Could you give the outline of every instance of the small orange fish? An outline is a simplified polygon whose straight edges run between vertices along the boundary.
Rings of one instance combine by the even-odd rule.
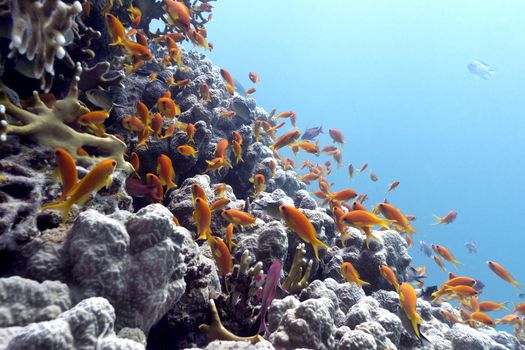
[[[211,93],[209,89],[209,87],[207,83],[202,83],[200,86],[199,90],[201,98],[206,102],[212,101],[211,100]]]
[[[361,173],[368,167],[368,163],[364,163],[361,167],[357,172],[357,173]]]
[[[154,73],[156,72],[152,73],[148,76],[151,81],[153,81],[157,80],[158,76],[158,73]]]
[[[470,319],[471,319],[484,324],[491,327],[495,327],[496,325],[494,321],[489,316],[482,312],[477,311],[479,312],[474,312],[470,315]]]
[[[414,289],[410,284],[406,283],[401,283],[399,287],[399,291],[400,305],[404,311],[409,320],[410,320],[415,333],[418,338],[421,338],[422,336],[420,332],[420,325],[422,324],[422,320],[417,312],[416,308],[417,304],[417,298],[416,293]]]
[[[194,137],[196,130],[196,129],[193,123],[188,123],[185,131],[187,135],[187,138],[188,142],[193,142],[194,144]]]
[[[308,174],[304,174],[306,175],[299,176],[299,180],[307,184],[308,186],[311,182],[312,181],[316,180],[319,178],[319,174],[314,173],[310,173]]]
[[[214,156],[216,158],[224,158],[226,155],[226,153],[228,146],[229,143],[227,139],[224,138],[220,140],[219,141],[216,146]]]
[[[160,179],[154,174],[152,173],[147,173],[146,176],[146,182],[149,186],[153,186],[155,189],[155,193],[156,194],[151,197],[157,202],[161,202],[163,200],[164,196],[164,191],[163,186]]]
[[[232,95],[234,94],[235,90],[235,85],[232,77],[230,73],[225,69],[221,68],[220,71],[221,76],[222,76],[226,83],[225,86],[228,92]]]
[[[356,197],[358,195],[357,194],[354,190],[350,189],[347,189],[328,194],[328,197],[333,200],[338,201],[342,201],[346,202]]]
[[[232,249],[232,247],[237,246],[233,241],[233,237],[234,225],[231,223],[229,223],[225,230],[225,233],[226,243],[230,252]]]
[[[186,86],[192,82],[192,80],[190,79],[185,79],[183,80],[174,82],[174,85],[178,87],[178,88],[182,88]]]
[[[289,118],[291,121],[293,127],[296,127],[296,123],[297,117],[296,112],[290,111],[285,111],[287,112],[282,112],[277,115],[276,118]]]
[[[380,203],[377,207],[384,217],[388,219],[395,220],[393,224],[394,228],[400,233],[415,233],[416,231],[409,223],[408,219],[405,216],[399,209],[390,204],[386,203]]]
[[[194,201],[195,210],[193,212],[193,216],[197,230],[197,236],[198,234],[197,240],[211,239],[211,211],[206,201],[199,197],[197,197]]]
[[[64,149],[59,147],[55,149],[55,157],[58,168],[56,174],[60,178],[62,185],[62,193],[58,200],[58,201],[62,201],[66,199],[77,183],[78,179],[78,175],[76,166],[73,157]]]
[[[151,128],[153,132],[153,133],[156,137],[160,137],[162,131],[163,123],[163,119],[160,113],[155,113],[153,116],[152,120],[151,118]]]
[[[127,10],[129,12],[130,20],[131,18],[131,23],[133,27],[137,27],[139,24],[141,20],[142,16],[140,9],[136,8],[131,5]]]
[[[356,285],[361,288],[363,284],[364,285],[370,285],[370,283],[360,279],[360,275],[359,274],[353,265],[349,262],[343,262],[340,268],[341,274],[343,278],[345,278],[346,282],[358,284]]]
[[[433,215],[437,220],[433,225],[445,224],[449,224],[453,222],[456,218],[457,216],[457,212],[455,211],[451,211],[444,217],[440,217],[436,215],[433,214]]]
[[[205,192],[202,188],[202,187],[195,183],[193,183],[191,188],[192,190],[192,201],[195,202],[196,198],[200,198],[207,203],[207,200]]]
[[[332,139],[334,143],[338,143],[342,145],[344,145],[344,136],[341,131],[340,131],[336,129],[329,129],[329,134]]]
[[[241,144],[235,140],[234,140],[232,144],[232,149],[235,156],[236,162],[237,165],[240,162],[244,162],[243,158],[242,157],[242,152],[243,152]]]
[[[143,130],[144,129],[144,125],[142,121],[138,118],[134,116],[127,116],[122,119],[122,124],[125,129],[130,131],[139,132]]]
[[[172,216],[172,220],[176,226],[181,226],[179,221],[177,217],[174,215]]]
[[[459,323],[463,323],[463,321],[461,320],[452,313],[448,311],[444,310],[440,310],[440,314],[445,318],[449,320],[452,324]]]
[[[184,156],[187,157],[195,158],[197,152],[192,146],[186,145],[182,145],[177,147],[177,151]]]
[[[446,247],[432,244],[432,249],[444,259],[448,261],[454,265],[457,271],[457,265],[463,265],[460,261],[456,260],[454,256]]]
[[[272,149],[279,149],[288,145],[294,142],[300,137],[301,133],[299,130],[293,130],[291,131],[286,133],[280,137],[275,141],[276,142],[269,147]]]
[[[127,49],[129,55],[138,60],[147,61],[148,61],[152,60],[153,56],[151,52],[147,46],[144,46],[134,42],[130,41],[125,41],[121,44]]]
[[[232,271],[233,262],[232,261],[232,257],[228,248],[228,247],[221,238],[209,235],[211,236],[208,239],[208,243],[210,246],[212,253],[214,259],[218,269],[221,274],[225,275]]]
[[[236,112],[234,111],[223,111],[219,113],[219,116],[225,118],[230,118],[235,116],[236,114]]]
[[[99,111],[94,111],[86,113],[78,117],[77,121],[80,126],[85,126],[94,131],[99,137],[105,134],[104,122],[109,116],[109,112],[104,110]]]
[[[227,167],[233,168],[233,167],[225,158],[221,157],[216,157],[210,161],[206,159],[206,163],[208,164],[206,171],[205,169],[205,173],[211,171],[215,171],[216,169],[220,175],[220,173],[221,169],[225,166],[229,166]]]
[[[143,33],[139,32],[138,31],[135,35],[137,43],[143,46],[148,47],[148,39]],[[128,33],[128,37],[130,35],[129,31]]]
[[[510,283],[518,290],[520,290],[520,286],[523,286],[523,284],[519,282],[517,282],[509,272],[501,265],[493,261],[487,261],[487,265],[497,276]]]
[[[254,177],[249,179],[250,182],[253,183],[253,197],[255,197],[260,193],[264,191],[266,187],[265,182],[265,176],[262,174],[256,174]]]
[[[135,173],[139,173],[138,172],[140,168],[140,160],[138,155],[136,152],[132,152],[131,154],[130,161],[135,172]]]
[[[433,258],[436,264],[444,271],[446,271],[446,269],[441,259],[438,255],[434,255]]]
[[[399,290],[399,283],[397,278],[393,270],[387,265],[382,264],[378,266],[381,274],[386,281],[395,288],[396,292],[400,291]]]
[[[351,209],[352,211],[357,210],[362,210],[366,211],[367,209],[360,203],[356,201],[354,201],[351,206]]]
[[[281,217],[286,223],[288,227],[300,237],[304,241],[311,244],[315,255],[317,260],[319,260],[318,252],[318,248],[322,248],[329,249],[329,246],[318,239],[315,228],[306,215],[296,208],[292,206],[286,205],[280,205],[279,210]]]
[[[163,136],[160,138],[163,139],[168,138],[174,135],[175,129],[176,129],[176,125],[175,124],[171,124],[165,131]]]
[[[238,210],[233,209],[229,209],[227,210],[223,210],[221,214],[222,217],[229,222],[235,225],[246,226],[248,226],[254,224],[256,220],[257,219],[250,214],[246,212]]]
[[[239,131],[234,131],[233,130],[232,135],[233,140],[238,142],[240,146],[243,142],[243,138]]]
[[[210,209],[212,212],[215,211],[223,209],[227,205],[230,203],[230,199],[226,198],[228,197],[224,197],[217,200],[211,204]]]
[[[224,195],[224,191],[226,190],[226,184],[224,183],[218,183],[214,189],[214,192],[215,196],[219,196],[220,197]]]
[[[73,204],[83,205],[89,198],[92,192],[97,192],[103,187],[109,188],[111,181],[111,175],[114,171],[117,165],[116,161],[112,159],[108,159],[100,162],[83,177],[78,184],[70,191],[68,199],[62,202],[48,204],[43,206],[42,209],[57,209],[63,212],[63,223],[65,223],[71,208]]]
[[[172,188],[176,188],[178,186],[174,183],[175,177],[175,172],[173,168],[171,159],[167,155],[162,154],[158,157],[157,164],[157,168],[156,170],[159,175],[162,184],[167,186],[167,190]]]
[[[251,87],[253,88],[248,88],[250,89],[246,90],[245,95],[248,96],[256,92],[256,88],[255,87]]]
[[[166,7],[166,11],[169,17],[170,22],[180,28],[184,33],[190,30],[191,21],[190,12],[186,5],[182,2],[171,0],[164,0]]]
[[[158,109],[161,114],[170,120],[177,116],[181,114],[181,112],[180,108],[171,98],[171,94],[169,90],[165,92],[164,96],[158,99],[157,106]]]
[[[509,314],[500,319],[498,319],[496,320],[496,324],[517,324],[521,322],[520,316],[515,314]]]
[[[84,148],[80,147],[81,148],[78,148],[76,153],[77,153],[78,156],[87,157],[89,156],[89,154]]]
[[[517,304],[514,304],[515,310],[517,312],[523,314],[525,314],[525,302]]]
[[[388,193],[389,192],[396,188],[397,188],[400,183],[400,182],[396,180],[392,182],[389,186],[386,192]]]
[[[248,74],[249,78],[254,84],[258,84],[260,80],[259,76],[256,72],[252,71]]]
[[[508,309],[506,305],[504,305],[508,303],[498,303],[491,301],[485,301],[479,303],[479,311],[486,312],[496,311],[502,309]]]
[[[105,17],[108,29],[108,32],[113,42],[108,45],[120,45],[126,41],[126,32],[124,27],[120,20],[116,17],[109,13],[105,13]]]
[[[188,32],[188,37],[193,44],[197,46],[201,47],[205,49],[209,49],[206,41],[206,37],[202,34],[204,32],[202,31],[191,30],[189,31]]]

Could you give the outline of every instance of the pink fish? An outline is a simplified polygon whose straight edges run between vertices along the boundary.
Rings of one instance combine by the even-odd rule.
[[[141,197],[148,196],[157,201],[163,199],[159,197],[157,192],[156,187],[147,185],[140,180],[136,179],[137,178],[127,177],[125,187],[128,194],[135,197]]]
[[[273,299],[275,296],[277,287],[282,288],[280,284],[281,264],[279,260],[274,260],[269,268],[265,278],[265,283],[263,289],[259,293],[262,300],[262,304],[260,310],[260,317],[261,321],[258,333],[264,332],[268,331],[266,323],[266,316],[268,309],[271,304]]]

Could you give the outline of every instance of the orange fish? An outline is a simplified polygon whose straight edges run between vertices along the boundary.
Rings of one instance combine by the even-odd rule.
[[[195,158],[197,152],[192,146],[186,145],[182,145],[177,147],[177,151],[184,156],[187,157]]]
[[[459,323],[463,323],[463,321],[461,320],[452,313],[448,311],[444,310],[440,310],[440,314],[445,318],[452,322],[452,324]]]
[[[455,258],[454,256],[446,247],[432,244],[432,249],[443,258],[453,264],[457,271],[457,265],[462,265],[462,263],[456,259]]]
[[[487,315],[482,312],[477,311],[479,312],[474,312],[470,315],[470,319],[471,319],[484,324],[491,327],[495,327],[496,325],[494,321]]]
[[[103,124],[105,120],[109,117],[109,112],[104,110],[94,111],[86,113],[78,117],[77,121],[79,125],[88,127],[90,129],[96,132],[97,135],[100,136],[104,135],[105,129]]]
[[[138,43],[143,46],[147,47],[148,45],[148,39],[143,33],[137,32],[135,35],[137,43]],[[129,31],[128,33],[128,37],[130,35]]]
[[[282,218],[286,223],[291,230],[297,234],[300,238],[306,242],[311,244],[315,255],[317,260],[319,260],[318,251],[318,247],[329,249],[329,246],[319,240],[317,236],[315,228],[308,218],[301,211],[296,208],[292,206],[286,205],[282,205],[279,207],[279,211]]]
[[[260,80],[260,79],[257,73],[253,71],[252,71],[250,72],[249,73],[249,78],[254,84],[258,84]]]
[[[187,138],[188,142],[193,142],[194,144],[194,137],[196,130],[196,129],[193,123],[188,123],[188,124],[185,131],[187,135]]]
[[[205,36],[200,32],[195,30],[190,30],[188,33],[188,37],[193,44],[197,46],[201,47],[205,49],[208,49],[208,47]]]
[[[232,77],[230,73],[225,69],[221,68],[220,71],[221,76],[222,76],[226,83],[225,86],[228,92],[232,95],[234,94],[235,90],[235,85]]]
[[[262,174],[256,174],[254,177],[249,179],[250,182],[253,183],[253,197],[255,197],[260,193],[264,191],[266,187],[265,182],[265,176]]]
[[[332,139],[334,143],[338,143],[342,145],[344,145],[344,137],[341,131],[340,131],[336,129],[329,129],[329,134]]]
[[[360,203],[356,201],[354,201],[351,206],[351,209],[352,211],[357,210],[362,210],[366,211],[367,209]]]
[[[416,309],[417,303],[417,298],[416,293],[413,287],[408,283],[401,283],[399,287],[399,293],[400,305],[403,310],[408,318],[411,322],[414,331],[417,337],[421,339],[420,326],[423,322]]]
[[[89,154],[86,150],[81,147],[79,148],[78,148],[76,153],[77,153],[78,156],[89,156]]]
[[[158,76],[158,73],[154,73],[156,72],[152,73],[147,77],[149,77],[151,81],[153,81],[157,80]]]
[[[237,131],[233,131],[232,134],[232,136],[233,140],[238,142],[240,146],[243,142],[243,138],[241,134]]]
[[[76,186],[70,191],[68,199],[62,202],[48,204],[43,206],[42,209],[57,209],[63,212],[63,223],[65,223],[71,208],[73,204],[83,205],[89,198],[92,192],[97,192],[103,187],[109,188],[111,181],[111,175],[115,170],[117,163],[114,159],[108,159],[100,162],[81,179],[77,186]]]
[[[223,138],[217,144],[215,150],[214,157],[217,158],[224,158],[226,155],[226,151],[228,147],[228,143],[229,144],[227,139]]]
[[[498,303],[491,301],[485,301],[479,303],[479,311],[486,312],[496,311],[502,309],[506,309],[508,310],[507,306],[504,304],[508,304],[506,302],[504,303]]]
[[[214,194],[217,196],[223,196],[226,189],[226,184],[224,183],[219,183],[221,184],[217,184],[214,190]]]
[[[164,192],[162,184],[160,180],[155,174],[151,173],[147,173],[146,176],[146,181],[149,186],[153,186],[155,189],[155,193],[156,194],[151,197],[157,202],[161,202],[164,197]]]
[[[151,121],[151,128],[153,132],[153,133],[156,137],[160,137],[162,130],[163,124],[163,120],[161,115],[159,114],[161,113],[155,113]]]
[[[434,255],[433,258],[436,264],[444,271],[446,271],[446,269],[441,259],[438,255]]]
[[[173,136],[174,133],[176,128],[175,124],[172,124],[165,130],[164,135],[160,138],[163,139],[168,138],[172,136]]]
[[[349,234],[348,234],[346,226],[345,227],[341,221],[342,216],[346,213],[339,207],[334,207],[332,211],[333,213],[333,217],[336,227],[338,231],[341,235],[341,241],[344,243],[348,237],[349,238],[353,239],[353,237]]]
[[[382,264],[379,267],[380,272],[384,279],[391,285],[395,287],[396,292],[400,291],[399,290],[399,283],[397,278],[394,272],[388,265]]]
[[[209,235],[211,236],[208,239],[208,243],[210,246],[212,253],[214,259],[218,269],[221,274],[225,275],[232,271],[233,262],[232,261],[232,257],[228,248],[228,247],[221,238]]]
[[[212,101],[211,100],[211,95],[208,84],[206,83],[202,83],[199,88],[200,95],[202,99],[206,102]]]
[[[523,314],[525,314],[525,302],[517,304],[514,304],[515,310],[517,312]]]
[[[343,277],[348,282],[357,284],[358,287],[362,287],[362,285],[370,285],[370,283],[360,279],[360,275],[359,274],[353,265],[349,262],[343,262],[340,268],[342,278]]]
[[[304,174],[306,175],[299,176],[299,180],[309,185],[311,182],[312,181],[316,180],[319,178],[319,174],[314,173],[310,173],[308,174]]]
[[[181,111],[179,106],[171,99],[171,94],[169,90],[165,92],[164,96],[158,99],[157,106],[158,109],[161,114],[170,120],[174,118],[176,116],[180,115]]]
[[[199,197],[197,197],[194,201],[195,210],[193,212],[193,216],[197,230],[197,236],[198,234],[197,240],[207,239],[211,238],[211,211],[206,201]]]
[[[436,215],[433,214],[433,215],[437,220],[433,225],[445,224],[449,224],[453,222],[456,218],[457,216],[457,212],[455,211],[451,211],[444,217],[440,217]]]
[[[357,194],[354,190],[350,189],[347,189],[329,194],[328,195],[329,198],[336,201],[342,201],[346,202],[356,197],[358,195]]]
[[[221,117],[228,118],[234,117],[236,114],[236,112],[235,111],[223,111],[219,113],[220,118]]]
[[[286,133],[280,137],[275,141],[276,142],[269,147],[272,149],[279,149],[288,145],[294,142],[300,137],[301,133],[299,130],[293,130],[291,131]]]
[[[496,324],[516,324],[522,321],[521,320],[519,316],[520,315],[513,314],[509,314],[500,319],[498,319],[496,320]]]
[[[147,46],[144,46],[134,42],[130,41],[124,41],[122,44],[126,49],[128,52],[128,54],[138,60],[148,61],[152,60],[153,56],[151,52]]]
[[[251,87],[253,88],[248,88],[250,89],[246,90],[245,95],[248,96],[256,92],[256,88],[255,87]]]
[[[223,208],[230,203],[230,199],[226,198],[228,197],[224,197],[217,200],[211,204],[210,209],[213,213],[213,211],[224,209]]]
[[[134,116],[127,116],[122,119],[122,124],[125,129],[130,131],[139,132],[143,130],[144,129],[144,125],[142,121],[138,118]]]
[[[181,226],[179,221],[177,217],[174,215],[173,214],[172,220],[176,226]]]
[[[192,200],[194,203],[197,198],[201,198],[203,201],[207,203],[207,200],[205,192],[202,188],[202,187],[195,183],[193,183],[191,188],[192,190]]]
[[[216,157],[210,161],[206,159],[206,163],[208,164],[206,171],[205,169],[205,173],[211,171],[215,171],[216,169],[220,175],[220,173],[221,169],[225,166],[229,166],[230,168],[234,168],[233,167],[225,158],[221,157]]]
[[[57,176],[60,178],[62,185],[62,193],[58,200],[58,201],[62,201],[66,199],[77,183],[78,179],[78,175],[76,166],[73,157],[64,149],[59,147],[55,149],[55,157],[57,164],[58,168],[56,172]]]
[[[387,193],[391,191],[396,188],[399,184],[400,182],[396,180],[390,184],[387,190]]]
[[[180,28],[185,32],[189,31],[191,23],[190,11],[183,2],[176,1],[172,0],[164,0],[165,4],[167,5],[166,9],[167,13],[172,24],[176,25]]]
[[[248,226],[254,224],[256,220],[257,219],[250,214],[246,212],[238,210],[233,209],[229,209],[227,210],[223,210],[221,214],[222,217],[229,222],[235,225],[246,226]]]
[[[368,167],[368,163],[364,163],[361,168],[356,172],[361,173]]]
[[[109,45],[120,45],[126,41],[126,32],[124,27],[120,20],[116,17],[110,13],[106,13],[105,16],[109,34],[113,42]]]
[[[175,177],[175,172],[173,168],[171,160],[168,156],[162,154],[158,157],[157,164],[157,168],[156,170],[159,175],[162,184],[167,186],[167,190],[172,188],[176,188],[178,186],[174,183]]]
[[[229,223],[225,230],[225,233],[226,243],[230,252],[232,249],[232,247],[237,246],[233,241],[233,235],[234,225],[231,223]]]
[[[382,219],[367,211],[363,210],[355,210],[349,212],[344,215],[342,219],[345,224],[351,226],[361,229],[364,227],[368,227],[371,228],[376,225],[380,225],[386,229],[390,229],[387,224],[395,221],[394,220]]]
[[[129,12],[130,20],[131,18],[131,23],[133,27],[137,27],[139,24],[141,20],[142,14],[140,9],[136,8],[131,5],[127,10]]]
[[[520,286],[523,286],[523,284],[519,282],[517,282],[509,272],[501,265],[493,261],[487,261],[487,266],[497,275],[504,280],[510,283],[518,290],[520,290]]]
[[[390,204],[384,203],[380,203],[377,207],[384,217],[391,220],[395,221],[393,224],[394,228],[400,233],[415,233],[416,231],[409,223],[408,219],[405,216],[399,209]]]
[[[138,155],[136,152],[132,152],[131,155],[130,160],[133,168],[136,174],[138,172],[140,168],[140,160]]]
[[[182,88],[186,86],[192,82],[192,80],[190,79],[185,79],[183,80],[174,82],[174,85],[178,87],[178,88]]]

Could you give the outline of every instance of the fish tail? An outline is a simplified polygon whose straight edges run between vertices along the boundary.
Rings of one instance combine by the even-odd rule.
[[[320,239],[314,238],[316,239],[312,240],[311,244],[314,251],[314,254],[316,258],[318,261],[320,260],[318,254],[318,247],[319,247],[327,249],[331,248],[324,243],[319,240]]]
[[[431,215],[437,220],[434,224],[431,225],[438,225],[442,223],[443,222],[443,218],[438,216],[434,214]]]
[[[388,223],[394,223],[398,221],[394,220],[383,219],[378,223],[381,227],[385,227],[384,228],[389,230],[391,228],[388,225]]]
[[[259,328],[258,333],[266,333],[268,330],[266,323],[266,308],[262,308],[260,314],[261,319]]]
[[[47,209],[55,210],[59,210],[62,214],[63,218],[63,222],[61,223],[65,224],[71,208],[72,204],[70,201],[63,201],[65,202],[60,202],[52,203],[45,205],[41,207],[41,210],[49,210]]]
[[[505,301],[507,302],[503,302],[502,305],[503,305],[502,308],[510,311],[510,309],[505,305],[511,304],[511,302]]]
[[[357,279],[356,284],[360,287],[369,285],[371,284],[363,280],[359,279]]]
[[[407,230],[409,232],[416,233],[416,230],[410,225],[408,225]]]
[[[510,283],[519,291],[521,290],[521,286],[524,286],[524,284],[519,282],[515,280],[514,280]]]
[[[410,320],[413,328],[416,334],[416,335],[419,339],[421,338],[421,334],[419,328],[420,323],[421,325],[421,320],[419,316],[417,313],[411,317]]]

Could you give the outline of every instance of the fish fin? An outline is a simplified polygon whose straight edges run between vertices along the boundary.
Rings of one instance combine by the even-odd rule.
[[[510,283],[519,291],[522,289],[519,287],[524,286],[524,284],[519,282],[515,280],[514,281]]]
[[[317,238],[315,238],[311,243],[313,249],[317,260],[320,260],[318,254],[318,247],[321,247],[326,249],[330,249],[330,247],[321,241]]]
[[[105,182],[105,188],[107,189],[111,186],[112,182],[112,180],[111,176],[108,176]]]
[[[45,205],[41,207],[41,210],[57,210],[61,211],[63,218],[63,222],[61,223],[65,224],[72,205],[73,204],[68,201],[63,201],[65,202],[60,202],[52,203]]]
[[[356,283],[357,283],[359,287],[370,285],[370,283],[360,279],[358,279]]]
[[[436,222],[433,224],[431,225],[437,225],[442,223],[443,218],[440,217],[434,214],[431,215],[435,218],[436,218],[437,222]]]

